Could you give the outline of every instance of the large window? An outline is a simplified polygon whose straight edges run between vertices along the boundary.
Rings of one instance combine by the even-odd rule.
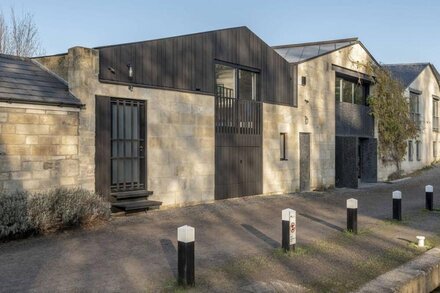
[[[369,87],[368,83],[362,81],[354,78],[349,78],[338,76],[336,76],[335,89],[335,95],[336,101],[341,102],[345,102],[354,104],[365,105],[367,104],[367,97],[369,93]]]
[[[421,126],[420,101],[420,95],[414,92],[410,92],[410,114],[412,119],[416,125],[419,130]]]
[[[225,65],[220,64],[216,64],[215,68],[216,82],[216,95],[220,97],[232,98],[236,98],[250,100],[258,100],[258,73]]]
[[[433,131],[439,132],[439,99],[438,97],[434,97],[433,100],[433,117],[432,121],[433,125]]]

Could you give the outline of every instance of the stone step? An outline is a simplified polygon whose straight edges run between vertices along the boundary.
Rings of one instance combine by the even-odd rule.
[[[157,209],[161,206],[162,202],[158,201],[146,200],[135,200],[131,201],[124,201],[116,202],[112,203],[112,207],[115,208],[123,210],[127,212],[130,211],[141,211],[146,210]]]
[[[112,192],[111,195],[112,196],[118,200],[124,199],[137,198],[143,197],[147,198],[149,196],[153,194],[153,191],[141,190],[131,190],[133,191],[116,192]]]

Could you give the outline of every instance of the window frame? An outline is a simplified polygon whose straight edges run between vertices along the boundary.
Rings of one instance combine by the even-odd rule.
[[[432,128],[434,132],[439,132],[440,122],[439,106],[440,102],[440,98],[436,96],[433,96],[432,102],[433,100],[432,109]]]
[[[342,103],[351,103],[349,104],[368,106],[368,98],[370,91],[371,83],[367,80],[360,78],[356,78],[352,76],[348,76],[340,73],[335,73],[335,101]],[[343,88],[344,80],[351,88],[351,102],[344,101]],[[363,104],[355,103],[355,98],[356,86],[361,86],[363,95],[362,100],[363,98]],[[339,82],[339,98],[337,97],[337,93],[336,89]]]
[[[420,109],[421,107],[421,94],[422,93],[411,90],[410,91],[409,96],[409,100],[410,114],[411,118],[414,122],[416,125],[417,129],[421,130],[421,122],[422,118]],[[416,103],[415,101],[416,109],[413,111],[412,107],[413,103],[412,99],[415,98],[416,98]]]

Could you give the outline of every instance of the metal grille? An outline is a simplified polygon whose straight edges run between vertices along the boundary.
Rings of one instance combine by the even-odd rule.
[[[111,186],[111,192],[145,189],[144,177],[145,169],[145,157],[144,153],[145,143],[145,130],[144,126],[145,114],[145,106],[143,101],[139,101],[118,99],[112,99],[111,102]]]

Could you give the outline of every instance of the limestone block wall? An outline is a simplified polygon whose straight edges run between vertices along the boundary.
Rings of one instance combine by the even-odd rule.
[[[417,139],[412,139],[413,143],[413,160],[409,161],[408,156],[408,152],[401,163],[401,168],[404,174],[410,173],[429,165],[440,158],[439,146],[440,142],[440,133],[433,131],[432,113],[433,111],[433,96],[440,97],[440,88],[430,67],[426,67],[414,81],[410,85],[405,94],[409,97],[409,88],[415,89],[422,92],[420,102],[422,125],[421,129],[418,135]],[[394,164],[386,164],[380,159],[378,164],[379,168],[378,176],[380,180],[387,180],[389,175],[396,171]],[[422,144],[421,160],[417,161],[415,141],[420,140]],[[437,142],[437,157],[434,157],[433,152],[433,142]]]
[[[0,188],[11,191],[20,190],[37,191],[60,186],[72,187],[77,185],[79,171],[78,148],[78,131],[79,109],[44,106],[22,105],[1,103],[0,108]]]
[[[149,199],[162,201],[164,206],[179,205],[214,200],[215,149],[214,132],[214,97],[205,95],[176,91],[136,87],[131,89],[127,86],[99,82],[99,55],[97,50],[80,47],[70,48],[65,60],[61,62],[58,56],[53,57],[57,60],[37,60],[43,64],[53,65],[58,63],[61,67],[68,63],[67,78],[70,91],[86,105],[79,114],[79,169],[78,184],[94,191],[95,175],[95,101],[97,95],[130,99],[138,99],[146,101],[147,109],[147,188],[155,193]],[[64,70],[54,68],[55,72]]]

